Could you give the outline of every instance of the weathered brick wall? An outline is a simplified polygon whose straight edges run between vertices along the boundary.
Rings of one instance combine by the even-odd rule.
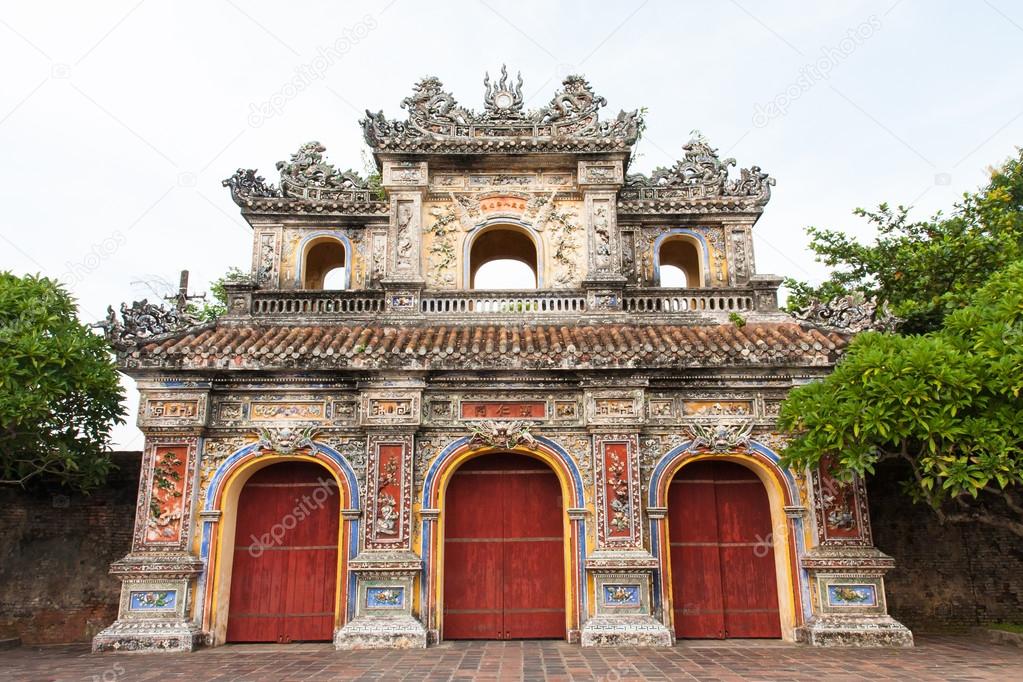
[[[897,567],[886,576],[886,589],[891,615],[912,629],[921,632],[967,627],[1000,621],[1023,622],[1023,540],[1005,531],[977,524],[950,524],[942,526],[933,512],[922,505],[916,505],[900,493],[898,481],[903,479],[907,470],[900,465],[886,463],[867,484],[876,547],[897,559]]]
[[[116,618],[120,582],[108,575],[109,565],[129,552],[134,518],[141,455],[137,452],[113,453],[117,468],[105,487],[90,494],[0,489],[0,637],[19,636],[25,644],[85,641]]]

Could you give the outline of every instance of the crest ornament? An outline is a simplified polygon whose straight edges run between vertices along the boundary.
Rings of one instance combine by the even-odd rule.
[[[478,113],[460,106],[437,77],[426,77],[414,85],[412,95],[403,101],[401,106],[409,111],[407,121],[388,120],[382,112],[367,112],[362,122],[365,140],[373,150],[426,151],[446,153],[482,149],[492,145],[513,152],[544,150],[561,151],[584,148],[589,151],[625,150],[638,139],[644,123],[639,111],[621,112],[611,121],[599,121],[599,110],[606,105],[606,100],[596,95],[582,76],[568,76],[548,106],[524,113],[521,76],[512,84],[503,66],[500,79],[492,83],[488,74],[484,81],[484,112]],[[516,141],[516,145],[506,146],[509,138]]]
[[[522,116],[523,97],[522,90],[523,80],[520,72],[517,76],[517,82],[513,85],[509,85],[506,65],[501,66],[501,79],[496,83],[491,85],[489,73],[485,75],[484,83],[485,89],[484,101],[487,114],[495,118],[500,117],[517,118]]]
[[[315,446],[312,439],[316,427],[308,427],[300,429],[288,427],[273,429],[262,427],[258,430],[260,435],[257,445],[257,456],[270,452],[285,455],[292,454],[302,449],[311,448],[315,454]]]
[[[886,302],[879,304],[876,298],[866,299],[861,296],[849,295],[822,302],[818,299],[813,299],[809,305],[792,313],[793,317],[797,320],[840,332],[855,333],[866,331],[892,332],[897,329],[902,320],[892,314]]]
[[[776,181],[757,166],[740,169],[738,178],[729,178],[729,168],[737,164],[734,158],[721,159],[705,138],[699,135],[683,146],[684,156],[671,168],[658,167],[649,177],[642,174],[630,174],[621,193],[621,200],[674,200],[678,201],[715,200],[762,208],[770,200],[770,188]]]
[[[532,446],[536,445],[536,440],[529,430],[534,426],[530,421],[514,421],[500,422],[492,420],[470,423],[471,443],[504,448],[511,448],[521,444]]]
[[[342,201],[366,203],[376,199],[375,190],[369,186],[369,181],[353,170],[339,171],[324,157],[325,147],[315,140],[301,145],[288,161],[278,161],[276,167],[280,174],[280,184],[278,188],[268,183],[252,169],[239,169],[230,177],[222,181],[222,185],[230,188],[233,201],[244,206],[250,198],[281,198]]]
[[[108,306],[106,319],[90,326],[102,329],[104,336],[115,350],[124,352],[152,338],[171,333],[198,324],[200,320],[177,308],[165,308],[159,304],[149,303],[147,299],[133,302],[130,308],[125,302],[120,305],[120,320],[112,306]]]
[[[694,438],[688,450],[706,450],[716,454],[720,454],[740,449],[747,449],[753,429],[753,423],[751,419],[740,423],[727,423],[723,422],[711,423],[693,423],[686,426]]]

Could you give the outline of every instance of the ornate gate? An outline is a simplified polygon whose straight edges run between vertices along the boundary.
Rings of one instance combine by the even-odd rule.
[[[238,502],[227,636],[228,642],[330,641],[333,635],[337,582],[340,500],[335,482],[325,469],[316,464],[300,462],[286,462],[269,466],[253,474],[242,489]]]
[[[671,483],[668,496],[669,532],[675,634],[681,638],[779,638],[781,634],[770,508],[767,493],[761,480],[749,469],[736,463],[721,461],[699,461],[684,466]]]
[[[565,638],[566,630],[563,505],[560,484],[554,472],[542,462],[521,455],[496,453],[471,460],[453,474],[446,493],[444,532],[444,638],[449,639],[486,639]]]

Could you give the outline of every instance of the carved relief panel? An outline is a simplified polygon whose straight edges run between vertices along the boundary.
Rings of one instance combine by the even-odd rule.
[[[390,260],[388,266],[390,280],[420,280],[421,214],[421,195],[417,192],[392,192],[391,197],[391,239]]]
[[[413,436],[409,434],[375,434],[369,436],[367,442],[367,466],[368,472],[366,510],[365,549],[409,549],[412,499],[413,451]]]
[[[640,520],[641,490],[640,485],[638,437],[634,435],[608,434],[593,435],[593,447],[597,520],[598,549],[615,549],[638,548],[642,546],[642,530]]]
[[[623,390],[609,389],[588,392],[586,396],[587,414],[587,423],[612,425],[617,424],[633,424],[643,421],[642,390]]]
[[[205,392],[162,391],[148,392],[143,393],[138,418],[138,426],[148,431],[199,427],[205,425],[207,417],[207,396]]]
[[[133,544],[133,550],[184,550],[187,545],[192,512],[191,501],[195,467],[197,437],[160,437],[147,441],[142,463],[142,471]]]
[[[811,471],[811,483],[813,494],[814,522],[818,543],[825,546],[872,546],[872,541],[865,486],[863,481],[859,476],[848,482],[836,480],[828,473],[829,461],[823,458],[819,467]]]
[[[620,276],[621,271],[620,243],[617,226],[615,196],[612,192],[587,192],[585,198],[585,210],[587,218],[589,240],[588,277],[592,279],[613,278]]]
[[[362,422],[366,425],[396,425],[400,424],[415,425],[420,422],[420,395],[418,391],[392,391],[378,392],[374,391],[362,394]]]
[[[269,229],[260,229],[254,236],[253,266],[252,270],[257,287],[269,289],[279,288],[279,267],[281,260],[281,252],[282,231],[280,227]]]

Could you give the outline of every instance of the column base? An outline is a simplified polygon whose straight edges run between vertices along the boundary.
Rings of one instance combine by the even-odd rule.
[[[581,632],[581,645],[585,647],[608,647],[627,646],[650,647],[672,647],[674,642],[672,634],[664,624],[650,616],[642,615],[605,615],[592,616],[584,625]]]
[[[796,630],[797,641],[820,647],[895,648],[907,648],[915,646],[911,630],[889,616],[883,616],[819,616]]]
[[[407,615],[400,616],[372,617],[361,617],[355,619],[336,631],[334,638],[335,649],[402,649],[427,648],[427,632],[421,623],[414,617]]]
[[[117,621],[94,637],[92,641],[92,652],[118,651],[125,652],[192,652],[205,643],[205,634],[192,623],[176,622],[136,621]]]

